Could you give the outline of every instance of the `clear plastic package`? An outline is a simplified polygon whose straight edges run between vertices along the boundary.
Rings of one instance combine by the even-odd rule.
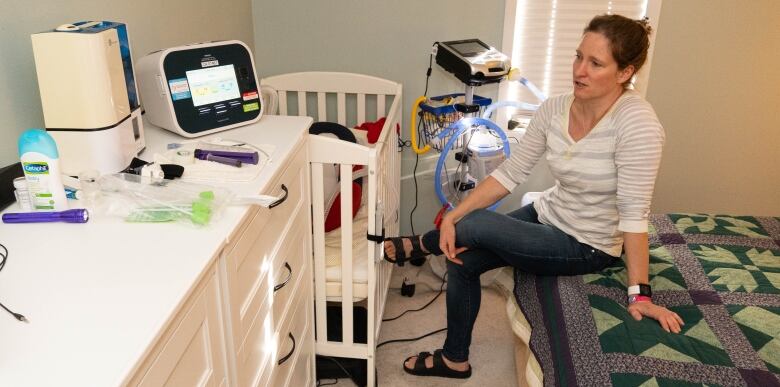
[[[95,213],[122,217],[128,222],[148,223],[171,222],[183,222],[201,226],[207,225],[218,217],[226,205],[232,200],[233,194],[227,189],[173,180],[158,180],[131,174],[119,173],[100,177],[99,182],[101,194],[100,200],[95,206]]]

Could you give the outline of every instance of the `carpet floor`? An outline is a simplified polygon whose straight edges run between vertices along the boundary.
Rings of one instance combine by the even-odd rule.
[[[469,357],[472,367],[472,376],[465,380],[430,377],[415,377],[404,372],[402,364],[405,359],[422,351],[432,351],[442,347],[447,332],[442,332],[413,342],[389,343],[377,349],[377,361],[378,385],[383,387],[406,386],[517,386],[514,353],[514,335],[509,324],[506,312],[506,298],[498,291],[492,287],[483,287],[481,308],[475,325]],[[427,264],[420,268],[409,265],[395,269],[385,311],[385,318],[394,317],[410,309],[416,309],[428,303],[439,291],[442,281]],[[398,339],[418,337],[427,333],[446,327],[445,291],[429,306],[421,311],[408,313],[399,319],[382,323],[379,342]],[[415,278],[416,290],[414,297],[401,296],[399,287],[404,277]],[[339,379],[335,386],[356,386],[350,379]],[[331,383],[333,380],[322,379],[321,384]]]

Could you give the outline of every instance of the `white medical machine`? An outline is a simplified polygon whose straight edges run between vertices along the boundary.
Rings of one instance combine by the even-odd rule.
[[[256,122],[262,115],[263,105],[259,90],[251,51],[247,45],[236,40],[187,45],[153,52],[138,61],[139,86],[144,107],[148,120],[155,125],[186,137],[196,137]]]
[[[31,35],[35,63],[46,129],[56,141],[60,154],[61,169],[64,174],[75,175],[88,170],[96,170],[102,173],[115,173],[125,169],[145,146],[143,126],[126,26],[121,23],[106,21],[90,21],[62,25],[53,30]]]
[[[511,68],[511,61],[506,55],[478,39],[466,39],[455,41],[439,42],[436,57],[436,63],[467,85],[472,86],[477,86],[489,83],[499,82],[502,78],[508,74]]]
[[[480,109],[479,105],[473,103],[474,87],[492,83],[497,83],[506,78],[511,69],[511,61],[506,55],[478,39],[466,39],[453,41],[437,42],[436,63],[448,72],[452,74],[466,85],[465,96],[465,103],[455,106],[456,111],[463,113],[465,117],[476,116]],[[483,126],[479,126],[471,130],[463,131],[466,157],[461,156],[460,160],[467,160],[468,168],[464,168],[465,175],[458,178],[457,190],[464,192],[475,187],[477,182],[482,180],[494,170],[509,154],[503,150],[506,145],[500,139]],[[446,150],[441,157],[446,157]],[[437,190],[442,188],[437,185]]]

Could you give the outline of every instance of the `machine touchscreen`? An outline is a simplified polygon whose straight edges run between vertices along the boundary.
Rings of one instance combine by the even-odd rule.
[[[484,53],[490,50],[490,47],[486,46],[482,44],[478,41],[467,41],[462,43],[452,44],[451,47],[461,55],[465,57],[470,57],[479,55]]]
[[[190,87],[193,105],[198,106],[239,98],[240,96],[235,70],[233,64],[202,69],[187,71],[186,77]]]

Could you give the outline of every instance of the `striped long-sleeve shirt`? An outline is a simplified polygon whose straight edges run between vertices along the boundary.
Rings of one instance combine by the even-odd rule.
[[[614,256],[622,254],[623,232],[647,233],[647,222],[654,185],[660,162],[665,133],[652,107],[636,91],[626,90],[607,113],[584,138],[574,142],[568,132],[569,111],[574,98],[571,93],[551,98],[544,102],[533,118],[520,142],[519,150],[497,168],[491,175],[507,189],[511,191],[526,180],[532,168],[544,153],[556,183],[534,203],[540,222],[556,227],[580,241]]]

